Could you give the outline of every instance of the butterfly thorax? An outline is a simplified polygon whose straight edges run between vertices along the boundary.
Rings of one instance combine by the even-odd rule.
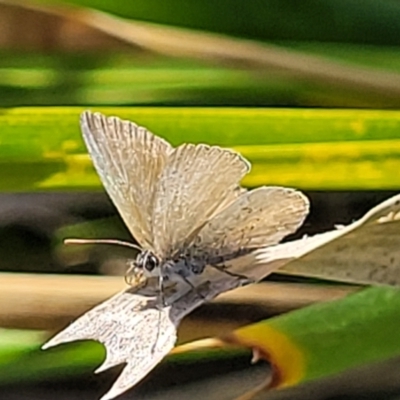
[[[163,276],[161,277],[166,281],[175,282],[184,281],[195,275],[201,274],[206,266],[206,262],[203,260],[187,258],[187,256],[179,255],[169,259],[161,259],[155,255],[151,250],[144,250],[138,254],[131,270],[137,276],[142,275],[147,278]]]
[[[206,266],[205,260],[201,260],[184,256],[178,256],[171,260],[166,261],[162,267],[163,273],[168,279],[173,280],[185,280],[194,276],[201,274],[204,270]]]

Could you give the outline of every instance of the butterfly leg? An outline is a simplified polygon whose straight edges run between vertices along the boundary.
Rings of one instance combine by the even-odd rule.
[[[158,281],[159,287],[159,303],[157,308],[159,309],[158,317],[157,332],[156,340],[154,341],[151,352],[154,353],[157,344],[159,339],[161,322],[161,309],[166,306],[165,302],[164,289],[164,282],[162,274],[161,274]]]
[[[163,276],[164,275],[160,274],[158,282],[159,286],[159,297],[160,307],[164,307],[166,306],[164,292],[164,281]]]
[[[247,283],[251,283],[253,280],[243,275],[234,273],[230,271],[223,265],[211,265],[210,263],[210,267],[217,269],[217,270],[230,276],[238,278],[245,281]]]
[[[205,296],[201,294],[197,287],[188,279],[188,277],[199,274],[205,269],[203,268],[199,268],[195,265],[193,265],[192,260],[188,260],[187,258],[183,258],[175,262],[165,265],[166,270],[169,277],[172,281],[176,281],[177,277],[179,281],[183,282],[189,286],[198,296],[205,300]],[[192,271],[194,266],[198,272]]]
[[[191,287],[191,289],[195,291],[197,295],[203,299],[204,300],[207,298],[199,291],[197,287],[192,284],[186,277],[182,276],[180,276],[185,283]]]
[[[138,286],[142,284],[146,281],[145,277],[143,273],[143,269],[137,266],[136,262],[130,262],[127,270],[124,277],[126,284],[130,286]]]

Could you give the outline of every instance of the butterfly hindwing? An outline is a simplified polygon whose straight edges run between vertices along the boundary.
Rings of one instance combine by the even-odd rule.
[[[231,259],[248,251],[277,244],[286,236],[296,231],[303,222],[309,211],[309,202],[303,194],[293,189],[278,187],[262,187],[244,193],[234,202],[207,222],[192,243],[192,248],[186,251],[196,258],[204,258],[211,262],[223,259]]]

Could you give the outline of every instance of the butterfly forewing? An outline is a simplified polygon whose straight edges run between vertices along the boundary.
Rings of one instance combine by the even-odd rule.
[[[243,194],[233,203],[206,223],[193,242],[187,253],[196,258],[204,259],[211,263],[219,263],[225,259],[228,260],[255,249],[272,245],[279,243],[284,237],[296,231],[304,220],[309,210],[309,203],[306,197],[296,190],[280,187],[262,187]]]
[[[236,199],[240,193],[238,184],[242,178],[249,170],[249,163],[235,152],[214,146],[185,144],[175,149],[170,156],[158,182],[156,193],[153,220],[153,226],[154,247],[157,254],[164,258],[172,257],[175,253],[181,250],[194,232],[198,231],[215,213],[226,207]]]
[[[172,148],[167,142],[151,133],[144,128],[128,121],[124,121],[116,117],[106,117],[99,113],[92,113],[86,110],[81,117],[81,127],[85,141],[96,169],[110,197],[114,203],[129,230],[141,246],[152,249],[153,240],[152,236],[151,221],[156,184],[166,163],[168,154],[172,152]]]

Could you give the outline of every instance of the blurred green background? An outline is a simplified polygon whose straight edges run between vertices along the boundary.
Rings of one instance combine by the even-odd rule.
[[[235,148],[253,163],[253,170],[243,183],[248,187],[271,184],[292,186],[304,191],[311,198],[312,210],[305,224],[292,239],[333,229],[335,225],[351,223],[377,204],[399,191],[400,135],[400,5],[396,0],[366,1],[221,0],[217,1],[181,0],[160,1],[148,0],[0,1],[0,286],[0,391],[10,399],[94,399],[100,397],[116,376],[115,370],[98,377],[91,374],[104,355],[102,347],[93,343],[67,346],[42,353],[38,349],[45,339],[87,309],[121,288],[125,256],[102,248],[67,250],[61,244],[64,237],[79,234],[130,238],[92,168],[79,134],[78,113],[87,108],[135,120],[177,145],[185,141],[211,143]],[[277,273],[270,277],[251,305],[246,298],[205,305],[184,322],[180,335],[181,341],[220,334],[237,327],[275,316],[271,324],[283,325],[289,338],[309,337],[302,349],[321,368],[312,372],[318,379],[286,390],[260,394],[261,399],[400,399],[398,320],[395,288],[372,291],[365,297],[340,298],[353,291],[346,286],[299,277],[285,277]],[[268,376],[269,365],[250,367],[249,352],[230,352],[173,356],[124,398],[231,399],[256,386]],[[333,299],[342,303],[333,307],[292,310]],[[70,291],[65,277],[82,276],[82,282]],[[344,319],[334,319],[340,309]],[[358,355],[350,351],[357,342]],[[367,313],[362,305],[369,299]],[[314,321],[311,330],[305,320]]]

